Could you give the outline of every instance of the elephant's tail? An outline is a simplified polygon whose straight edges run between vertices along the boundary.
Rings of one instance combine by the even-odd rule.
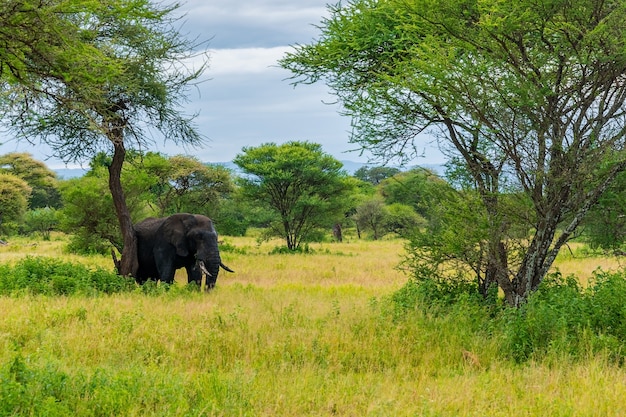
[[[221,267],[225,270],[229,272],[233,273],[236,271],[234,271],[227,266],[225,265],[221,262],[220,263],[220,267]]]

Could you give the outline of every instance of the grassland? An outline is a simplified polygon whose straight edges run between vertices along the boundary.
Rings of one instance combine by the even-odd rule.
[[[25,296],[0,298],[0,415],[157,416],[617,416],[626,415],[626,371],[600,354],[579,359],[553,357],[519,364],[499,354],[499,341],[476,329],[470,313],[438,317],[414,310],[399,318],[391,310],[389,297],[408,280],[397,268],[403,247],[400,241],[375,242],[354,240],[346,243],[313,245],[314,253],[297,255],[269,254],[273,243],[257,246],[252,238],[226,238],[223,260],[237,272],[220,274],[217,288],[206,295],[178,289],[149,296],[140,291],[109,296],[87,297],[78,296],[60,297]],[[64,238],[56,235],[50,243],[18,239],[0,249],[0,262],[14,262],[26,255],[44,255],[109,268],[112,262],[106,257],[73,257],[63,253]],[[612,259],[584,258],[564,254],[557,265],[563,273],[589,274],[599,266],[606,268],[619,266]]]

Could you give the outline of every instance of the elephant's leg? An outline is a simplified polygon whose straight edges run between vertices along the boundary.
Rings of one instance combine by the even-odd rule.
[[[201,286],[202,274],[201,270],[197,266],[195,262],[194,263],[185,267],[187,272],[188,278],[188,283],[190,283],[194,282],[199,286]]]
[[[161,281],[170,284],[174,282],[175,271],[176,271],[174,267],[172,262],[158,262],[157,267]]]

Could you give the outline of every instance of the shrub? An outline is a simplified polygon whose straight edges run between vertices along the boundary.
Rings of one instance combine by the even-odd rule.
[[[509,310],[505,316],[504,327],[506,351],[517,361],[521,361],[534,357],[543,356],[556,351],[560,354],[578,355],[581,338],[587,327],[587,307],[583,292],[577,280],[573,277],[563,278],[560,273],[548,275],[535,294],[530,296],[528,302],[517,310]]]
[[[486,299],[478,296],[473,283],[460,280],[427,279],[411,280],[391,297],[393,317],[405,316],[412,310],[419,310],[433,317],[446,317],[451,320],[471,323],[471,328],[498,340],[501,345],[498,350],[505,359],[512,359],[517,362],[567,357],[577,358],[601,353],[619,363],[623,363],[626,357],[626,272],[608,273],[597,270],[588,288],[584,289],[574,276],[564,277],[559,272],[548,275],[537,291],[530,296],[527,303],[518,308],[504,307],[503,303],[493,302],[498,298],[496,293]]]
[[[17,262],[16,266],[0,265],[0,295],[12,295],[25,293],[30,294],[53,295],[66,295],[81,294],[85,295],[108,294],[131,290],[135,288],[134,280],[119,276],[112,272],[99,268],[92,270],[83,265],[71,263],[51,258],[41,257],[27,257]]]
[[[589,321],[595,330],[597,334],[614,336],[622,340],[626,339],[626,283],[625,272],[609,273],[599,270],[594,272],[594,276],[587,290],[587,295],[589,314]]]
[[[43,239],[49,241],[51,231],[57,227],[59,221],[57,211],[56,209],[48,207],[40,208],[27,211],[25,218],[25,226],[27,231],[40,233]]]
[[[66,250],[70,253],[84,255],[97,255],[95,254],[104,255],[109,254],[111,249],[111,244],[106,240],[101,238],[96,235],[80,230],[79,230],[71,236]]]

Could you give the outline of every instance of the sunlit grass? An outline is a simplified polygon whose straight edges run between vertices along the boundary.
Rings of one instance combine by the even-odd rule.
[[[237,272],[234,274],[220,272],[220,283],[232,283],[249,284],[263,287],[281,285],[331,286],[348,285],[365,286],[371,288],[396,288],[406,282],[406,275],[397,269],[403,252],[403,243],[398,240],[372,242],[374,241],[356,240],[345,243],[332,243],[310,244],[311,254],[272,254],[272,249],[281,245],[282,241],[273,241],[259,245],[252,238],[226,238],[226,243],[237,250],[230,252],[222,251],[222,260]]]
[[[67,251],[68,238],[66,234],[52,232],[50,240],[44,240],[37,237],[30,237],[14,236],[9,239],[7,245],[0,246],[0,262],[5,263],[10,263],[27,256],[45,256],[83,264],[94,267],[100,267],[113,270],[113,264],[111,256],[94,255],[90,256],[86,256],[71,254]]]
[[[626,371],[600,355],[577,360],[562,358],[519,365],[498,353],[499,343],[484,330],[478,331],[470,313],[439,317],[412,310],[399,319],[389,312],[388,298],[408,280],[396,267],[402,256],[403,242],[399,240],[312,244],[310,254],[270,254],[279,241],[258,245],[254,239],[224,237],[223,261],[237,272],[221,272],[216,289],[208,294],[178,291],[149,296],[139,291],[111,296],[85,297],[0,297],[0,367],[7,371],[20,358],[26,368],[37,372],[40,391],[63,381],[53,394],[65,397],[64,402],[42,400],[47,408],[66,404],[75,416],[110,415],[319,416],[626,416]],[[65,253],[63,235],[33,246],[31,239],[11,239],[10,245],[0,247],[0,262],[11,262],[29,254],[50,256],[112,269],[111,259],[105,256],[77,257]],[[600,257],[586,258],[562,254],[556,263],[563,274],[609,267],[613,259]]]
[[[576,276],[584,286],[593,275],[594,271],[600,269],[604,271],[615,271],[623,269],[626,265],[626,258],[615,256],[599,251],[594,252],[590,251],[581,243],[572,243],[562,249],[558,256],[552,269],[553,271],[557,270],[564,276]]]

